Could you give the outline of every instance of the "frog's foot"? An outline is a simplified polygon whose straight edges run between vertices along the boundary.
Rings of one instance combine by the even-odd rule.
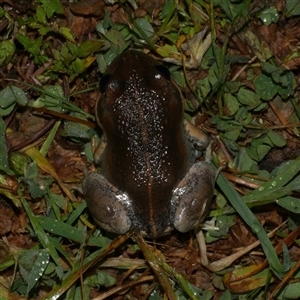
[[[211,140],[211,136],[203,131],[203,130],[197,127],[186,119],[184,119],[184,126],[187,133],[192,140],[193,144],[195,144],[196,148],[201,151],[206,149],[208,146]]]
[[[205,156],[205,163],[206,161],[209,165],[211,163],[212,153],[212,146],[214,142],[214,141],[212,138],[207,146]]]

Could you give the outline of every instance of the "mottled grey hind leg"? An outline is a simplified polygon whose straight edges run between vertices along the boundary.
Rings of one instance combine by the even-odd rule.
[[[83,180],[83,193],[87,202],[87,205],[96,223],[102,228],[110,232],[118,234],[124,234],[131,228],[132,222],[129,216],[128,210],[131,206],[131,202],[128,196],[109,183],[103,176],[97,173],[91,173]]]

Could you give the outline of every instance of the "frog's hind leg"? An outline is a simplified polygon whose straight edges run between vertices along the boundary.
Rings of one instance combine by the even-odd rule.
[[[102,228],[110,232],[118,234],[123,234],[130,230],[132,223],[128,211],[131,202],[127,194],[123,193],[111,184],[101,175],[97,173],[94,173],[87,175],[83,182],[83,193],[87,202],[87,205],[96,223]]]
[[[184,178],[180,182],[174,191],[172,201],[176,208],[174,220],[174,227],[181,232],[186,232],[190,230],[195,229],[204,218],[210,210],[214,189],[216,173],[214,167],[210,164],[211,154],[211,144],[210,142],[207,148],[205,161],[202,161],[194,164]]]

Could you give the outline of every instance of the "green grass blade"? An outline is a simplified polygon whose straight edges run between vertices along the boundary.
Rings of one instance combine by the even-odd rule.
[[[284,171],[280,173],[275,177],[270,180],[257,189],[251,192],[243,197],[244,202],[248,203],[252,201],[256,201],[259,199],[264,199],[272,197],[275,197],[274,199],[281,197],[285,195],[291,191],[291,190],[281,190],[283,186],[293,179],[300,170],[300,157],[294,161],[293,162],[290,166],[290,167],[285,169]],[[276,197],[276,192],[280,193],[280,196],[278,193]],[[286,193],[282,194],[283,191],[284,191]],[[292,184],[291,187],[292,189]]]
[[[24,208],[31,223],[33,229],[41,244],[43,245],[44,249],[48,249],[47,250],[57,266],[57,274],[61,279],[63,275],[63,271],[61,265],[60,259],[56,250],[52,243],[50,243],[50,242],[47,235],[44,231],[38,219],[34,214],[31,209],[27,201],[23,198],[21,198],[21,202]]]
[[[76,242],[82,243],[84,242],[86,237],[82,230],[80,230],[59,220],[55,220],[51,218],[43,216],[39,216],[37,217],[43,229],[54,234],[61,236]],[[101,248],[105,247],[109,244],[109,240],[107,238],[103,237],[102,238],[98,237],[99,238],[90,237],[87,242],[88,245],[96,246]]]
[[[240,196],[232,186],[230,182],[220,173],[217,179],[217,184],[222,190],[228,200],[238,213],[249,226],[254,233],[256,234],[261,243],[261,245],[267,258],[272,269],[278,274],[283,273],[283,269],[280,263],[277,255],[275,250],[270,241],[264,229]]]

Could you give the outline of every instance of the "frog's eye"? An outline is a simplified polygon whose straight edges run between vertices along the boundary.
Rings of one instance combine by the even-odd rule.
[[[163,65],[157,65],[155,66],[158,71],[163,75],[163,77],[169,81],[171,76],[170,73],[169,69]]]
[[[105,74],[100,80],[99,88],[101,93],[104,93],[107,85],[110,79],[111,75],[109,74]]]

